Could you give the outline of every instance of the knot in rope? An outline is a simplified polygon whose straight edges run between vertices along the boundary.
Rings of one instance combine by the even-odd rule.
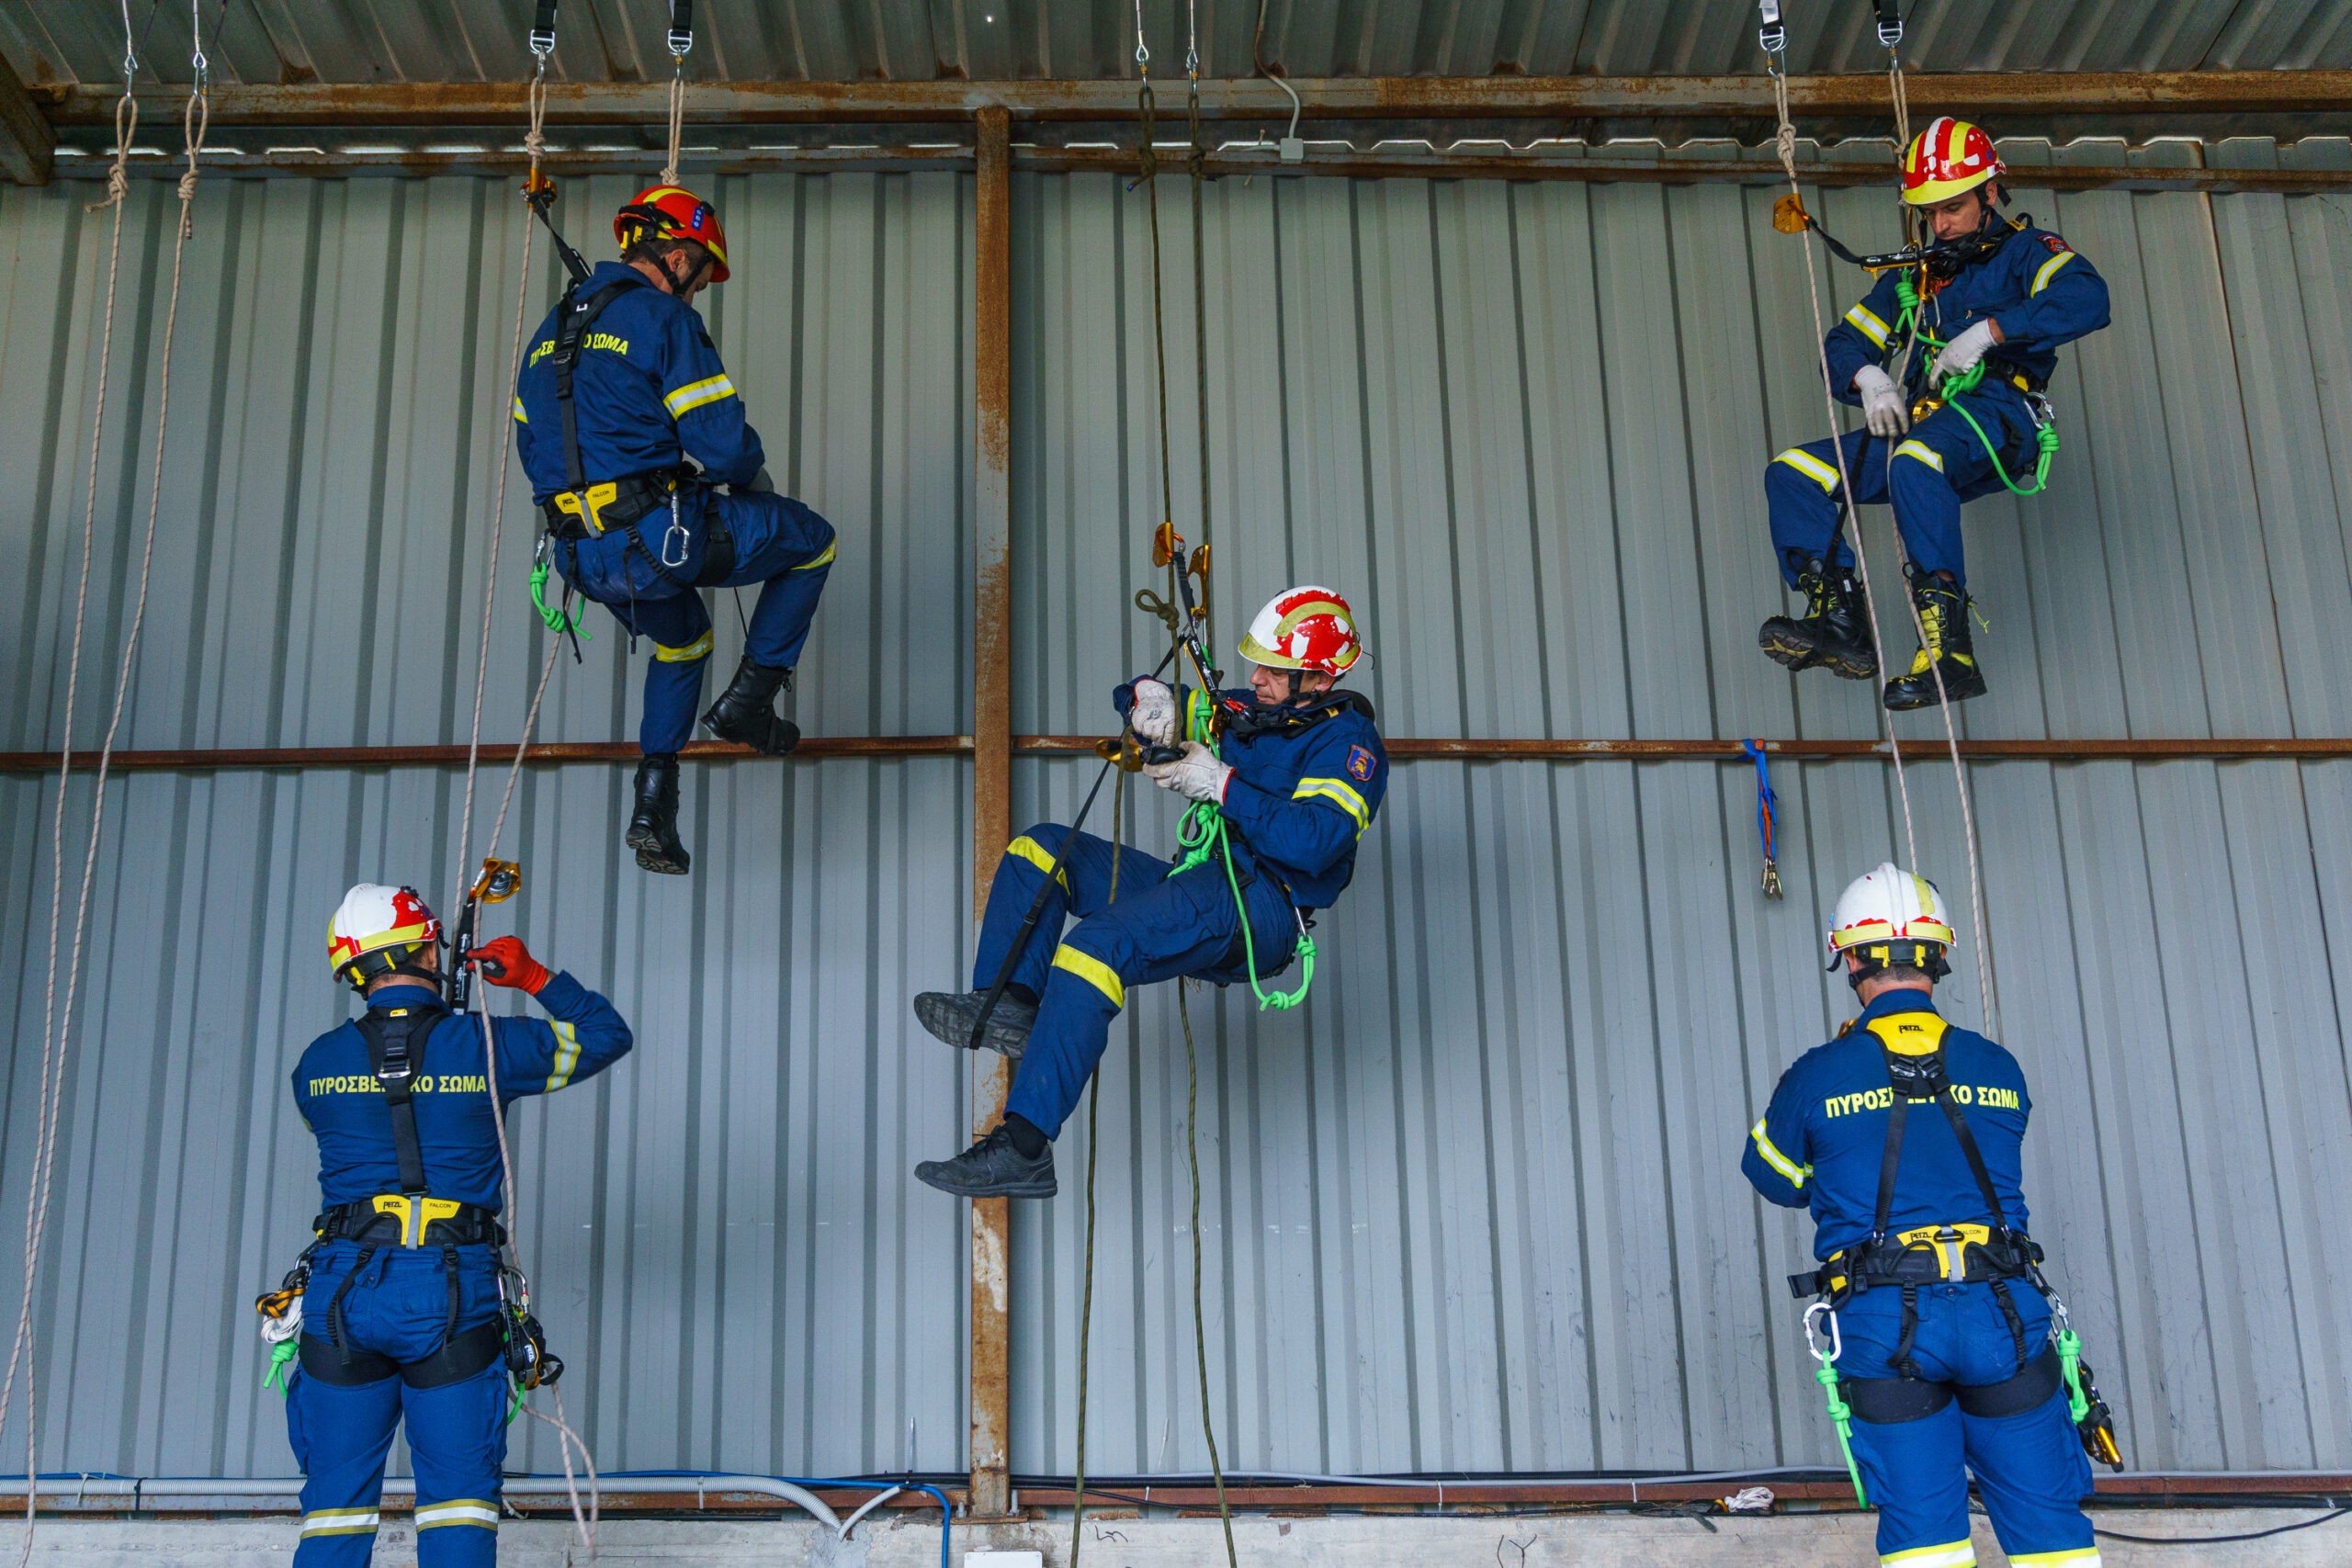
[[[115,158],[107,181],[107,195],[101,200],[85,205],[85,210],[94,213],[120,204],[127,197],[129,186],[127,162],[137,120],[136,102],[126,85],[125,93],[117,106]]]

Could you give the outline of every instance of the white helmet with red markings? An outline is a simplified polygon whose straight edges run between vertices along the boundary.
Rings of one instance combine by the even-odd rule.
[[[1922,969],[1934,978],[1950,972],[1944,955],[1957,940],[1946,904],[1932,883],[1888,862],[1854,880],[1840,897],[1826,938],[1832,971],[1841,966],[1849,952],[1862,958],[1864,972],[1896,966]]]
[[[418,954],[439,942],[444,932],[437,918],[413,888],[364,883],[351,886],[331,919],[327,950],[333,972],[363,994],[369,982],[390,973],[413,974],[424,979],[435,972],[410,965]]]
[[[1363,655],[1362,641],[1348,603],[1333,591],[1316,585],[1300,585],[1278,594],[1257,615],[1239,645],[1240,655],[1253,663],[1269,668],[1317,671],[1336,677],[1345,674]]]

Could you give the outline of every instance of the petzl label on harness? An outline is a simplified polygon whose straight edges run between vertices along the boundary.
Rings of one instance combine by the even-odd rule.
[[[1931,1055],[1939,1048],[1949,1024],[1933,1012],[1917,1011],[1891,1014],[1870,1020],[1866,1025],[1889,1051],[1906,1056]]]

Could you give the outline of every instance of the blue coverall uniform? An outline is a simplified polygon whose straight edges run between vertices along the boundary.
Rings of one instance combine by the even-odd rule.
[[[288,1440],[305,1476],[297,1568],[358,1568],[371,1560],[387,1454],[396,1428],[405,1416],[415,1478],[419,1562],[429,1568],[490,1568],[494,1562],[510,1386],[502,1357],[469,1378],[434,1387],[413,1387],[399,1374],[347,1387],[293,1370],[288,1386]],[[566,973],[556,973],[536,996],[552,1020],[493,1018],[501,1109],[492,1112],[479,1018],[447,1015],[437,990],[425,985],[387,985],[368,997],[369,1010],[423,1009],[444,1014],[428,1032],[411,1095],[430,1196],[495,1212],[501,1207],[501,1165],[494,1118],[516,1100],[592,1077],[630,1049],[631,1031],[608,1001]],[[491,1244],[365,1246],[345,1238],[316,1248],[301,1305],[305,1336],[409,1366],[435,1354],[448,1337],[493,1319],[499,1309],[496,1249]],[[402,1190],[390,1114],[356,1022],[347,1021],[307,1047],[291,1077],[296,1105],[319,1143],[321,1200],[328,1209]]]
[[[1742,1171],[1763,1197],[1784,1207],[1809,1207],[1816,1224],[1815,1255],[1825,1262],[1871,1235],[1893,1094],[1883,1037],[1939,1031],[1948,1077],[2010,1226],[2024,1232],[2029,1219],[2021,1187],[2021,1146],[2031,1105],[2018,1063],[2006,1049],[1974,1032],[1943,1024],[1928,993],[1901,989],[1880,995],[1840,1038],[1809,1051],[1784,1073],[1745,1148]],[[2012,1562],[2035,1568],[2087,1568],[2100,1560],[2079,1500],[2091,1491],[2090,1469],[2063,1388],[2025,1413],[1996,1417],[1970,1415],[1955,1398],[1929,1416],[1892,1424],[1854,1419],[1850,1445],[1879,1517],[1876,1540],[1882,1562],[1909,1568],[1970,1568],[1976,1561],[1970,1540],[1966,1471],[1973,1471],[1996,1535]],[[1918,1290],[1912,1359],[1921,1380],[1964,1389],[2004,1383],[2025,1370],[1993,1283],[1932,1283]],[[1956,1136],[1939,1108],[1914,1104],[1907,1113],[1887,1230],[1891,1236],[1923,1226],[1989,1224],[1993,1220]],[[1883,1284],[1850,1296],[1836,1312],[1844,1348],[1837,1368],[1844,1379],[1897,1379],[1903,1292]],[[2043,1353],[2051,1322],[2046,1301],[2022,1280],[2009,1289],[2030,1361]]]
[[[745,656],[769,669],[796,666],[835,554],[835,531],[824,518],[795,499],[747,490],[764,465],[763,445],[696,310],[622,263],[605,262],[574,292],[582,300],[614,283],[629,286],[603,310],[583,343],[574,373],[575,420],[584,479],[591,484],[675,471],[690,457],[724,493],[698,485],[684,489],[684,540],[672,541],[667,509],[650,513],[638,526],[644,548],[621,531],[556,547],[553,558],[569,581],[655,646],[646,679],[639,749],[649,756],[674,755],[690,737],[712,645],[710,615],[695,586],[764,585],[749,620]],[[513,412],[520,459],[539,505],[570,488],[554,355],[561,301],[535,335],[518,380]],[[711,520],[733,537],[733,567],[703,584]]]
[[[1106,840],[1080,832],[1035,935],[1011,978],[1039,996],[1039,1009],[1006,1106],[1051,1137],[1058,1134],[1106,1047],[1111,1021],[1124,1006],[1126,987],[1188,976],[1218,983],[1248,983],[1250,973],[1239,913],[1221,860],[1215,858],[1177,875],[1171,863],[1134,849],[1120,848],[1118,901],[1109,903],[1114,849]],[[1362,709],[1342,705],[1337,713],[1302,728],[1224,736],[1219,754],[1233,770],[1222,805],[1261,982],[1290,964],[1304,917],[1334,903],[1351,879],[1359,840],[1383,803],[1388,762],[1374,723]],[[992,884],[975,960],[974,988],[989,987],[1069,829],[1040,824],[1009,844]],[[1131,682],[1117,688],[1114,700],[1124,717],[1133,699]],[[1252,694],[1237,690],[1226,697],[1247,705]],[[1080,922],[1056,944],[1067,917]]]
[[[1862,429],[1782,451],[1767,467],[1766,486],[1774,549],[1788,587],[1813,558],[1849,570],[1852,555],[1840,535],[1838,446],[1861,504],[1891,503],[1907,556],[1928,575],[1949,571],[1956,586],[1965,586],[1961,505],[2004,488],[1984,443],[1954,408],[1946,405],[1916,422],[1905,436],[1880,440]],[[2012,477],[2022,480],[2035,464],[2035,420],[2018,377],[2038,390],[2056,369],[2056,348],[2109,324],[2109,289],[2093,266],[2060,236],[2030,225],[2011,233],[1994,254],[1964,266],[1921,302],[1925,331],[1946,342],[1984,319],[1995,321],[2004,338],[1987,352],[1984,377],[1963,400]],[[1825,338],[1831,390],[1838,400],[1860,406],[1852,378],[1864,366],[1882,364],[1900,313],[1896,273],[1887,272]],[[1897,381],[1914,400],[1925,394],[1934,354],[1919,344]]]

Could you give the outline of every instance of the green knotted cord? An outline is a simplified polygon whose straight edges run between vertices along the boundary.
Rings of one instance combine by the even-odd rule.
[[[2021,497],[2031,497],[2046,491],[2049,471],[2061,444],[2056,425],[2037,422],[2035,433],[2037,454],[2031,482],[2023,486],[2012,479],[2002,464],[1996,446],[1960,399],[1978,389],[1987,367],[1981,357],[1968,371],[1948,379],[1936,394],[1971,427],[1983,446],[1995,473],[2007,490]],[[1920,299],[1908,272],[1896,275],[1897,294],[1902,309],[1893,336],[1901,337],[1917,319]],[[1930,353],[1939,353],[1946,345],[1945,341],[1921,329],[1916,340]]]
[[[1869,1502],[1850,1443],[1851,1406],[1840,1396],[1838,1373],[1831,1361],[1825,1359],[1819,1364],[1815,1376],[1825,1392],[1828,1414],[1835,1427],[1842,1455],[1854,1488],[1859,1506],[1869,1507]]]

